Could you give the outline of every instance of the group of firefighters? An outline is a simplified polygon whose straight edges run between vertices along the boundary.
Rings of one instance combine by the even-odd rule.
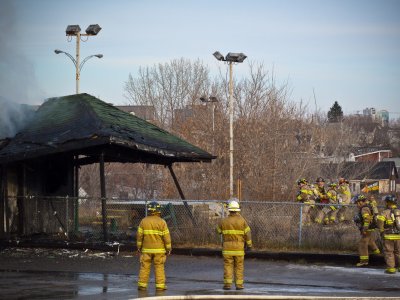
[[[372,232],[377,229],[382,236],[386,267],[385,273],[393,274],[400,270],[400,211],[397,207],[397,199],[393,194],[385,197],[386,208],[382,211],[377,213],[376,206],[364,195],[360,194],[353,198],[353,202],[357,204],[359,211],[354,220],[359,227],[361,235],[359,246],[360,261],[356,265],[360,267],[367,266],[369,262],[368,247],[375,254],[379,254],[380,250],[375,243]],[[138,290],[147,290],[151,266],[154,263],[155,282],[157,291],[167,290],[164,267],[167,256],[171,254],[171,236],[166,222],[161,217],[161,205],[156,202],[151,202],[147,208],[149,215],[141,220],[137,232],[137,250],[140,255],[140,268],[138,280]],[[235,199],[228,203],[229,215],[221,220],[216,229],[218,234],[222,235],[222,254],[224,263],[223,290],[230,290],[233,283],[238,291],[244,289],[244,262],[245,250],[252,249],[251,231],[249,225],[241,215],[239,202]],[[304,224],[310,223],[310,209],[316,204],[316,200],[327,205],[318,211],[315,222],[319,223],[344,222],[347,205],[351,203],[351,196],[348,182],[343,178],[339,178],[339,185],[331,184],[325,193],[323,178],[319,178],[315,181],[318,185],[314,188],[309,187],[306,179],[300,179],[298,183],[300,190],[296,200],[303,202],[303,220]],[[340,208],[336,205],[340,203]]]
[[[297,181],[299,190],[295,199],[302,203],[302,224],[307,226],[314,222],[320,224],[322,223],[326,225],[346,221],[346,212],[350,203],[356,204],[359,210],[358,214],[353,219],[360,230],[361,236],[358,249],[360,261],[357,263],[357,267],[369,266],[369,248],[372,254],[380,254],[381,252],[376,244],[375,239],[374,231],[378,230],[383,242],[383,247],[386,265],[386,273],[392,274],[396,273],[396,266],[400,272],[400,211],[397,207],[397,199],[395,195],[388,195],[384,197],[385,205],[385,209],[379,212],[375,198],[371,196],[360,194],[352,198],[348,182],[345,178],[339,178],[338,183],[330,183],[325,189],[325,180],[319,176],[316,181],[316,185],[309,184],[304,178]],[[312,210],[316,209],[316,217],[312,221]]]
[[[296,198],[298,202],[304,203],[302,210],[302,224],[306,226],[310,225],[313,222],[327,225],[346,221],[346,212],[348,208],[347,206],[351,203],[351,194],[348,181],[344,178],[339,178],[338,183],[330,183],[325,188],[325,181],[321,176],[316,179],[315,185],[311,184],[304,178],[298,180],[297,182],[299,189]],[[313,210],[316,210],[316,216],[314,220],[312,220]]]

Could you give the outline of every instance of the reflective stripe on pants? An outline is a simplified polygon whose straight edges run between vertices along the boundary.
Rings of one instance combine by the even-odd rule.
[[[154,263],[154,268],[156,287],[159,288],[165,288],[165,274],[164,267],[166,259],[166,255],[162,253],[141,253],[140,260],[140,269],[138,281],[138,287],[147,287],[148,282],[150,274],[151,264]]]
[[[244,275],[244,256],[223,255],[224,263],[224,285],[228,285],[230,286],[233,282],[234,277],[235,279],[235,285],[239,286],[243,285],[244,278],[243,273]]]
[[[399,267],[400,261],[400,240],[386,240],[386,238],[383,242],[384,246],[384,255],[387,268],[388,269],[395,269],[396,266]]]
[[[368,248],[372,250],[372,252],[379,250],[375,242],[375,237],[373,233],[374,232],[368,231],[367,230],[366,235],[362,236],[359,242],[359,247],[358,247],[360,259],[360,261],[368,261],[369,257],[369,255]]]

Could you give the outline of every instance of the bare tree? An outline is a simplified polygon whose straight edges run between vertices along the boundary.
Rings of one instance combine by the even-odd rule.
[[[177,109],[184,109],[189,105],[193,104],[201,95],[208,94],[210,83],[208,70],[199,60],[195,62],[181,58],[182,59],[173,60],[169,63],[155,65],[151,67],[140,68],[137,77],[133,78],[131,74],[125,84],[125,96],[131,104],[138,105],[149,105],[154,106],[156,114],[156,118],[164,128],[171,128],[175,113]]]

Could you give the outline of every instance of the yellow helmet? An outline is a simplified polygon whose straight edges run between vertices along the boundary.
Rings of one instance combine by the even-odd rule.
[[[228,211],[236,212],[240,211],[240,206],[237,200],[235,199],[236,200],[231,200],[228,205]]]

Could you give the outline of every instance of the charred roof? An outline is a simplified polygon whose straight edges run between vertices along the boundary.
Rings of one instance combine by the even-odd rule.
[[[215,156],[160,128],[151,123],[119,109],[88,94],[79,94],[49,99],[39,107],[31,121],[5,146],[0,151],[0,163],[6,163],[65,153],[85,156],[88,164],[97,161],[99,153],[104,153],[105,161],[132,162],[141,162],[163,164],[168,164],[176,162],[210,162]]]

